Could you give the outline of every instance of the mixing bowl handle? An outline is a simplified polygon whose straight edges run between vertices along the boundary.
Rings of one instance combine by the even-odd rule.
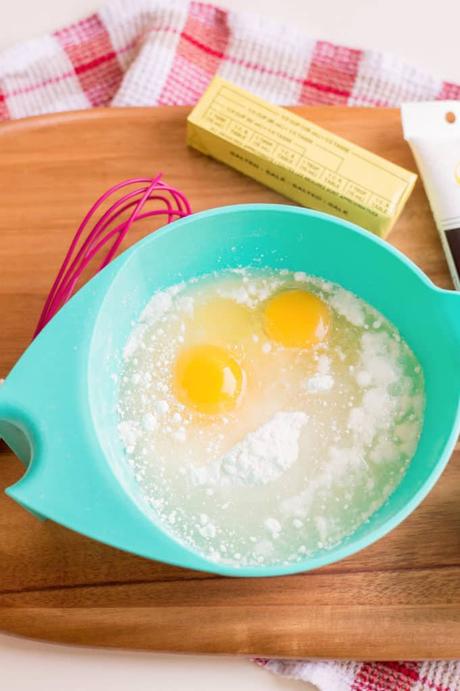
[[[0,440],[4,440],[7,445],[22,462],[24,465],[28,466],[32,457],[32,443],[30,431],[22,410],[9,403],[0,388]]]
[[[39,436],[35,426],[25,410],[20,406],[8,400],[6,393],[7,386],[4,384],[0,386],[0,437],[26,467],[26,474],[28,470],[32,460],[39,450]],[[29,507],[27,501],[22,501],[21,496],[9,491],[12,488],[5,488],[5,492],[24,508],[40,519],[45,519],[43,515]],[[23,476],[16,485],[22,485]]]

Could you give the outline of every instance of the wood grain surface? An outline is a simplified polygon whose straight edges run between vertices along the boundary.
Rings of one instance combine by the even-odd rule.
[[[231,579],[184,570],[129,555],[85,538],[49,521],[41,523],[1,493],[0,498],[0,629],[17,634],[61,642],[169,651],[231,653],[274,656],[386,659],[446,658],[460,656],[460,454],[457,449],[442,478],[426,500],[401,526],[371,547],[339,563],[308,574],[269,579]],[[185,108],[99,110],[39,117],[0,126],[0,375],[4,377],[29,342],[42,302],[75,228],[92,201],[110,185],[126,177],[151,175],[162,169],[167,179],[187,194],[195,211],[236,202],[283,202],[283,198],[231,170],[185,147]],[[298,113],[410,169],[416,168],[402,136],[397,110],[326,108],[295,108]],[[418,185],[389,240],[413,259],[439,286],[450,287],[448,272],[422,186]],[[22,466],[5,447],[0,448],[0,488],[4,488],[20,478]]]

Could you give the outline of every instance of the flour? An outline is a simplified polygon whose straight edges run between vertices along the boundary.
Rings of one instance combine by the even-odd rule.
[[[353,325],[360,327],[364,325],[365,319],[362,302],[351,293],[343,290],[337,290],[328,300],[330,305],[342,316]]]
[[[142,419],[143,426],[145,430],[149,431],[153,431],[157,426],[158,422],[155,416],[151,413],[145,413]]]
[[[256,282],[250,282],[244,271],[240,274],[243,278],[242,284],[231,284],[218,290],[218,295],[224,298],[233,300],[238,303],[246,306],[254,309],[257,305],[266,300],[278,289],[281,284],[279,279],[272,277],[269,279],[263,279]]]
[[[192,317],[194,310],[194,299],[189,296],[182,296],[177,299],[177,304],[178,310],[188,317]],[[185,332],[185,327],[183,323],[180,328],[181,332]]]
[[[282,527],[281,523],[277,519],[273,518],[268,518],[264,521],[264,525],[274,539],[277,539],[281,533]]]
[[[158,414],[163,415],[164,415],[168,412],[170,407],[168,402],[165,400],[157,400],[155,403],[155,407]]]
[[[300,272],[294,272],[293,277],[295,281],[300,282],[306,282],[307,280],[307,274],[304,272],[298,271]]]
[[[308,378],[304,381],[303,385],[307,392],[311,393],[328,391],[334,387],[334,378],[330,373],[331,361],[329,356],[322,354],[317,357],[317,372],[312,376]]]
[[[139,435],[139,430],[137,422],[132,420],[126,420],[119,423],[117,427],[118,433],[124,447],[128,454],[134,452],[135,445]]]
[[[352,433],[355,441],[359,446],[361,455],[363,446],[370,446],[374,441],[379,431],[386,429],[394,416],[397,408],[397,398],[391,394],[390,387],[400,378],[402,374],[397,362],[391,355],[391,343],[386,333],[364,333],[361,338],[360,358],[356,379],[361,386],[365,385],[366,389],[363,394],[361,404],[351,409],[348,420],[348,427]],[[377,456],[374,449],[374,460],[379,461]]]
[[[118,433],[129,469],[154,513],[154,519],[189,548],[216,562],[244,565],[292,564],[309,554],[330,548],[365,522],[399,483],[417,447],[424,407],[423,377],[418,362],[392,325],[374,309],[339,286],[302,272],[242,269],[200,278],[160,291],[147,303],[125,345],[122,371],[111,377],[119,390]],[[245,371],[244,395],[236,407],[209,416],[180,399],[175,388],[174,365],[181,350],[200,343],[223,346]],[[265,330],[264,313],[267,298],[283,290],[308,290],[330,307],[332,327],[324,341],[309,349],[289,348],[270,340]],[[233,310],[228,313],[229,300],[247,308]]]
[[[305,380],[304,384],[305,388],[309,393],[329,391],[333,387],[334,383],[334,379],[331,375],[327,374],[322,374],[318,373]]]
[[[299,521],[298,516],[306,517],[316,497],[321,496],[337,483],[344,487],[352,487],[358,477],[368,472],[370,463],[382,467],[394,463],[396,459],[410,458],[415,452],[420,430],[420,417],[423,407],[423,401],[419,393],[411,394],[411,381],[404,373],[400,363],[401,351],[393,346],[395,342],[386,332],[369,333],[365,331],[360,338],[359,358],[356,366],[350,366],[349,370],[363,391],[359,405],[351,407],[347,420],[349,434],[347,444],[341,446],[331,445],[321,468],[305,490],[284,500],[280,506],[284,516],[295,516],[294,521]],[[315,516],[315,524],[322,543],[327,544],[329,536],[329,524],[326,516]],[[320,382],[331,375],[318,373],[306,381],[310,391],[315,390],[315,381],[320,391]],[[375,480],[370,476],[366,482],[366,490],[375,491]],[[329,364],[324,361],[318,368],[325,372],[330,371]],[[393,389],[397,382],[400,395],[395,395]],[[382,492],[390,492],[391,484],[387,484]],[[402,412],[404,417],[402,423],[397,421]],[[375,328],[381,328],[380,320]]]
[[[166,290],[157,292],[149,301],[141,314],[137,324],[131,333],[128,339],[123,352],[123,356],[125,360],[129,360],[143,343],[143,338],[147,328],[159,321],[171,308],[173,303],[173,297],[182,289],[182,285],[180,284]]]
[[[330,357],[324,354],[322,354],[318,356],[317,361],[317,369],[318,373],[324,375],[330,373],[331,361]]]
[[[228,485],[242,485],[249,486],[262,485],[272,482],[280,477],[298,459],[300,434],[308,420],[308,416],[303,412],[278,412],[266,423],[254,431],[249,433],[222,458],[211,463],[207,466],[191,469],[192,481],[197,485],[217,485],[221,487]]]

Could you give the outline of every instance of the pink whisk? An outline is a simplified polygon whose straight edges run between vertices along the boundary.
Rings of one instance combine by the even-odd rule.
[[[82,273],[92,260],[107,244],[112,243],[96,271],[103,269],[114,257],[121,244],[134,222],[144,219],[159,216],[167,216],[167,223],[191,214],[191,207],[185,196],[178,190],[162,181],[160,172],[155,178],[132,178],[116,184],[99,197],[86,214],[76,232],[48,295],[34,333],[34,338],[72,295]],[[134,185],[137,187],[117,198],[94,224],[77,251],[77,247],[88,225],[103,203],[113,195],[121,190]],[[132,209],[128,217],[121,221],[120,216]],[[156,206],[144,211],[145,206],[151,202]]]

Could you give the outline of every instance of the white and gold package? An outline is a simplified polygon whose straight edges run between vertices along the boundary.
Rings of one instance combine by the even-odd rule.
[[[401,107],[403,129],[405,138],[409,143],[421,175],[440,236],[455,287],[460,290],[460,101],[435,101],[433,102],[407,103]]]

